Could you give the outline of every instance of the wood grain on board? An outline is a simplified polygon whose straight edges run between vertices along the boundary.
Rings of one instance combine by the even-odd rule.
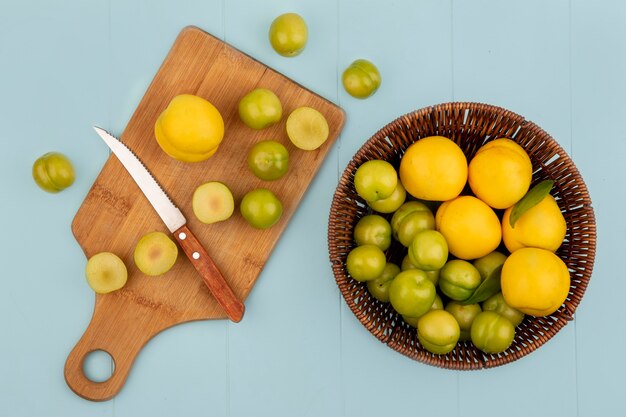
[[[185,215],[188,223],[238,297],[245,300],[313,178],[342,129],[345,113],[337,106],[196,27],[187,27],[179,35],[121,136],[121,140],[137,154]],[[106,295],[97,295],[91,322],[67,359],[64,375],[70,388],[84,398],[98,401],[110,399],[122,388],[135,358],[143,346],[157,333],[176,324],[194,320],[227,318],[182,250],[174,267],[162,277],[144,276],[133,263],[133,253],[136,243],[144,234],[154,231],[169,232],[149,203],[115,156],[111,155],[75,216],[72,226],[73,233],[88,258],[99,252],[108,251],[119,255],[128,267],[129,277],[125,288]],[[212,102],[222,114],[225,124],[225,137],[217,153],[208,160],[197,163],[186,163],[175,160],[164,153],[157,144],[153,134],[155,121],[174,96],[183,93],[195,94]],[[301,151],[292,145],[285,132],[285,121],[290,112],[299,106],[310,106],[324,114],[330,126],[329,140],[316,151]],[[228,185],[234,196],[236,208],[232,217],[226,221],[209,225],[202,224],[192,215],[191,202],[194,189],[206,181],[221,181]],[[259,131],[248,128],[240,121],[237,110],[239,99],[256,87],[270,88],[280,98],[283,106],[283,119],[278,124]],[[268,182],[257,179],[247,168],[246,153],[254,143],[269,139],[277,140],[287,147],[290,157],[288,175],[276,181]],[[284,211],[281,220],[268,230],[257,230],[248,225],[238,211],[239,203],[246,192],[259,187],[271,189],[282,202]],[[115,368],[111,378],[103,382],[92,382],[84,375],[82,366],[85,356],[93,350],[104,350],[113,357]],[[94,132],[94,141],[99,140]]]

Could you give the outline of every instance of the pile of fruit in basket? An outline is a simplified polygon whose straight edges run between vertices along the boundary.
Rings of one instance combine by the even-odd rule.
[[[570,290],[570,273],[565,263],[555,253],[566,237],[566,222],[556,200],[550,193],[553,183],[547,179],[531,187],[533,168],[531,160],[525,150],[513,140],[506,138],[495,139],[484,144],[469,161],[460,147],[450,139],[438,135],[420,139],[407,148],[397,169],[385,160],[371,159],[359,166],[354,175],[355,190],[371,209],[354,227],[354,247],[347,256],[346,267],[348,274],[355,280],[365,282],[371,295],[382,302],[389,302],[408,324],[417,328],[418,339],[423,348],[435,354],[445,354],[453,350],[459,341],[470,341],[484,353],[497,354],[508,349],[524,316],[548,316],[562,306]],[[397,265],[387,259],[403,259]],[[402,248],[402,256],[397,257],[397,247]]]

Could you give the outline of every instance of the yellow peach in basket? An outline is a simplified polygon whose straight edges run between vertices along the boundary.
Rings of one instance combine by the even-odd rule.
[[[468,178],[470,186],[475,195],[490,206],[497,209],[505,209],[512,206],[524,196],[530,187],[532,176],[532,164],[530,159],[523,148],[511,139],[501,138],[490,142],[480,148],[469,164]]]
[[[512,252],[524,247],[530,247],[543,248],[555,252],[561,245],[566,234],[567,228],[565,219],[556,201],[552,196],[548,194],[542,200],[519,217],[513,227],[510,223],[510,219],[513,207],[508,208],[504,213],[502,221],[502,231],[504,243],[508,250]]]
[[[501,225],[496,213],[489,206],[479,199],[473,196],[462,196],[443,203],[436,212],[435,219],[436,228],[445,237],[451,254],[463,260],[470,260],[480,258],[494,251],[499,245],[501,241]]]
[[[466,156],[459,146],[450,139],[440,136],[431,136],[419,140],[408,147],[401,160],[399,171],[401,181],[407,192],[418,199],[433,201],[444,201],[452,199],[459,195],[467,182],[468,169]]]
[[[503,297],[508,305],[526,314],[534,316],[546,316],[555,312],[566,300],[570,287],[570,273],[565,263],[551,251],[537,248],[522,248],[511,254],[504,263],[501,274],[501,284]]]

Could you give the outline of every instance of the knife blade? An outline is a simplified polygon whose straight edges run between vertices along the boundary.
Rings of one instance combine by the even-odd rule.
[[[204,281],[212,294],[233,322],[239,322],[242,318],[246,307],[236,296],[215,264],[199,241],[187,226],[187,221],[183,214],[170,198],[143,163],[124,143],[104,129],[94,126],[95,130],[98,134],[109,147],[132,177],[171,233]]]

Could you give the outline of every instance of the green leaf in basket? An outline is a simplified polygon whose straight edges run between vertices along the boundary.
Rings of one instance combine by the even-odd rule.
[[[512,228],[514,228],[517,221],[520,217],[530,209],[542,201],[550,192],[554,184],[554,180],[544,180],[539,183],[526,193],[526,194],[520,201],[516,203],[511,212],[509,222]]]
[[[482,302],[486,300],[501,290],[501,278],[502,264],[492,271],[486,279],[476,288],[471,296],[467,299],[461,302],[463,304],[473,304]]]

